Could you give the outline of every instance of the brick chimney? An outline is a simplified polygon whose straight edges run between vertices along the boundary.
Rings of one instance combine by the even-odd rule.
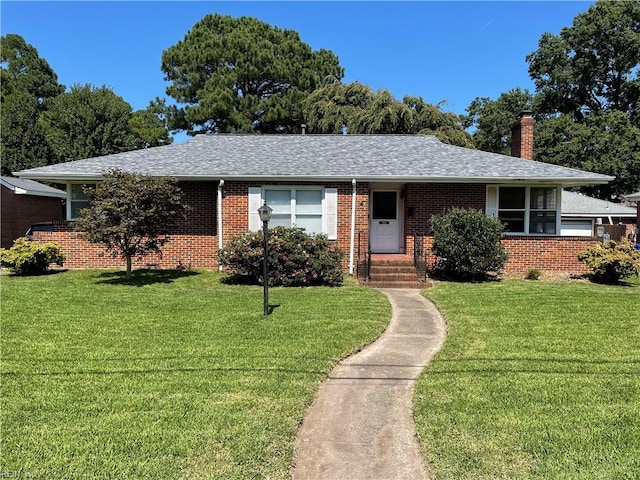
[[[522,111],[516,123],[512,128],[511,147],[511,155],[522,159],[533,160],[533,151],[534,129],[535,120],[532,115],[532,111]]]

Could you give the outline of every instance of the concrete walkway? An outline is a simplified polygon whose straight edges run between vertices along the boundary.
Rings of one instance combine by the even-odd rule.
[[[390,324],[380,338],[360,352],[346,359],[336,366],[320,389],[318,396],[310,408],[298,433],[292,476],[294,480],[354,480],[429,479],[429,471],[418,443],[412,413],[412,398],[415,382],[422,369],[442,345],[446,334],[444,321],[434,306],[420,295],[419,290],[401,289],[381,289],[391,302],[393,312]]]

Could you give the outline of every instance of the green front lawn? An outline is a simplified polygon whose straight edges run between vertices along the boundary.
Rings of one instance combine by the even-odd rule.
[[[209,272],[135,272],[134,285],[123,284],[121,271],[72,271],[45,276],[21,278],[1,276],[2,314],[1,322],[2,372],[0,472],[40,478],[113,478],[121,479],[214,478],[286,478],[289,474],[297,428],[323,379],[338,360],[376,338],[389,322],[390,308],[385,297],[375,290],[361,288],[351,281],[343,288],[270,289],[270,304],[276,306],[268,318],[262,316],[262,287],[221,285],[219,275]]]
[[[296,430],[319,385],[336,361],[374,339],[386,326],[391,311],[384,295],[351,282],[341,288],[270,289],[271,316],[262,317],[262,288],[221,284],[219,275],[209,272],[137,272],[133,285],[123,284],[121,271],[80,271],[28,278],[1,276],[1,334],[0,469],[4,474],[52,478],[288,478]],[[418,432],[438,479],[555,479],[636,478],[640,467],[640,286],[613,287],[581,283],[508,281],[480,284],[439,283],[425,293],[445,314],[449,331],[445,345],[420,378],[415,397]]]
[[[442,310],[448,325],[448,336],[444,346],[421,376],[415,394],[415,414],[419,434],[437,479],[638,479],[640,474],[640,281],[633,286],[607,286],[576,282],[568,283],[504,281],[479,284],[441,283],[424,293]]]

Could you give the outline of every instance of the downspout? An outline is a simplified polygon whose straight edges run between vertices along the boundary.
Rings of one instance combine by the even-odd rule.
[[[221,249],[223,248],[223,222],[222,209],[223,191],[224,181],[222,178],[219,183],[217,194],[217,220],[218,226],[217,230],[218,240],[218,248]],[[219,270],[222,271],[223,267],[222,265],[219,265]]]
[[[351,225],[350,248],[349,271],[349,275],[353,275],[354,267],[354,255],[355,233],[355,227],[356,205],[356,195],[357,191],[356,186],[356,180],[355,177],[352,181],[352,204]]]

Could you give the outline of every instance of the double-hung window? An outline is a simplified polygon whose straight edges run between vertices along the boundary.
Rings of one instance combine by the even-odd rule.
[[[525,187],[500,187],[498,193],[498,218],[506,225],[505,230],[508,232],[514,232],[525,233],[526,201],[526,191]]]
[[[506,225],[505,232],[515,234],[540,235],[553,235],[558,234],[559,230],[560,207],[558,187],[493,186],[487,186],[487,201],[486,210],[488,215],[499,219]]]
[[[530,198],[529,204],[530,208],[529,217],[529,234],[556,234],[557,212],[557,189],[553,188],[535,188],[531,187],[529,196]]]
[[[79,210],[90,207],[90,199],[84,192],[84,188],[88,186],[91,187],[95,187],[95,184],[68,184],[67,192],[68,192],[67,218],[70,220],[76,220],[79,216]]]
[[[337,235],[337,190],[333,188],[315,187],[266,186],[261,188],[249,188],[249,224],[251,231],[259,228],[254,211],[265,202],[273,209],[269,227],[274,227],[278,226],[303,228],[308,234],[325,234],[331,239],[335,239]]]

